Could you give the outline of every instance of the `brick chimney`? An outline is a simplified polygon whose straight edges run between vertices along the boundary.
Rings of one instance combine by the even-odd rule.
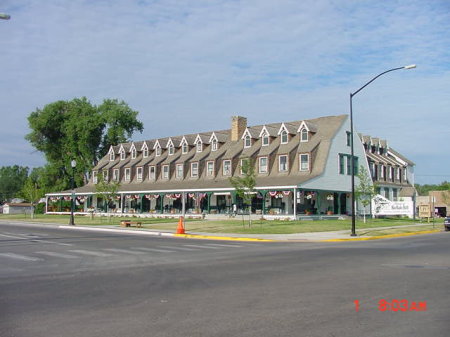
[[[233,116],[232,118],[231,131],[231,141],[239,141],[244,132],[247,126],[247,118],[240,116]]]

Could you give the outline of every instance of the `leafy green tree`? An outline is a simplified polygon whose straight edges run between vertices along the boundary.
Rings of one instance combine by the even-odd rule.
[[[235,189],[238,196],[243,199],[244,205],[248,207],[249,217],[249,227],[253,226],[252,225],[251,216],[251,203],[255,191],[256,181],[256,175],[255,164],[253,160],[249,159],[242,161],[241,172],[242,170],[243,177],[236,176],[229,179],[231,184]]]
[[[357,177],[359,180],[359,182],[355,189],[355,194],[356,200],[360,201],[364,208],[364,223],[366,223],[366,207],[370,204],[372,199],[376,194],[376,187],[373,183],[372,180],[367,171],[363,166],[360,166],[359,173],[358,171]]]
[[[44,153],[47,160],[46,171],[46,176],[56,178],[53,190],[69,189],[72,170],[70,163],[74,158],[77,163],[75,181],[76,186],[81,185],[88,180],[92,168],[107,152],[110,146],[118,143],[127,141],[135,131],[143,132],[143,124],[137,120],[138,112],[133,110],[123,101],[108,99],[98,106],[91,104],[86,97],[65,101],[59,101],[48,104],[42,109],[37,109],[29,115],[28,120],[31,131],[25,138],[38,150]]]
[[[36,181],[34,181],[32,177],[29,177],[24,184],[20,193],[22,197],[32,205],[31,218],[34,218],[34,213],[35,207],[39,202],[39,201],[44,195],[44,191],[41,189]]]
[[[26,167],[15,165],[13,166],[5,166],[0,168],[0,203],[3,203],[15,197],[17,197],[23,186],[27,178],[29,169]]]

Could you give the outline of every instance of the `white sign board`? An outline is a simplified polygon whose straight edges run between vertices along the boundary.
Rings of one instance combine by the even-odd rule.
[[[413,200],[397,201],[391,201],[380,195],[376,195],[372,200],[372,208],[374,216],[393,216],[395,215],[400,216],[404,216],[413,217]]]

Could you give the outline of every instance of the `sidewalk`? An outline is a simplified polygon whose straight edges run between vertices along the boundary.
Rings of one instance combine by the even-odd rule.
[[[72,226],[55,223],[33,223],[22,221],[4,220],[0,220],[0,224],[14,223],[23,225],[42,226],[46,227],[51,226],[62,229],[69,230],[91,231],[130,234],[135,234],[156,236],[173,237],[192,239],[226,240],[231,241],[255,241],[266,242],[270,241],[305,242],[328,242],[373,240],[415,235],[442,232],[442,226],[436,225],[435,229],[431,230],[394,234],[379,236],[362,235],[358,234],[355,238],[350,236],[350,230],[287,234],[244,234],[222,233],[214,233],[194,232],[188,231],[184,234],[176,234],[172,231],[156,231],[151,229],[141,228],[134,228],[104,225],[100,226],[90,226],[86,225]],[[417,224],[415,225],[398,226],[388,227],[370,228],[370,231],[383,230],[395,228],[423,226],[423,224]],[[363,230],[367,233],[367,228]]]

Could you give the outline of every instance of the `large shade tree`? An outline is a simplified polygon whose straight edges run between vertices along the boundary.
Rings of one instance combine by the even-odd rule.
[[[84,97],[66,101],[59,101],[48,104],[42,109],[37,109],[27,117],[31,131],[26,137],[35,148],[44,153],[47,160],[46,171],[46,178],[53,181],[53,190],[65,189],[70,187],[70,178],[72,174],[71,161],[76,160],[75,180],[76,186],[84,183],[89,178],[89,173],[98,160],[106,154],[110,146],[122,142],[127,142],[135,131],[143,132],[143,125],[137,118],[138,112],[131,109],[125,102],[114,99],[106,99],[98,106],[94,105]]]
[[[6,166],[0,167],[0,204],[18,196],[18,194],[22,188],[28,176],[28,167],[24,167],[16,165],[12,166]]]

